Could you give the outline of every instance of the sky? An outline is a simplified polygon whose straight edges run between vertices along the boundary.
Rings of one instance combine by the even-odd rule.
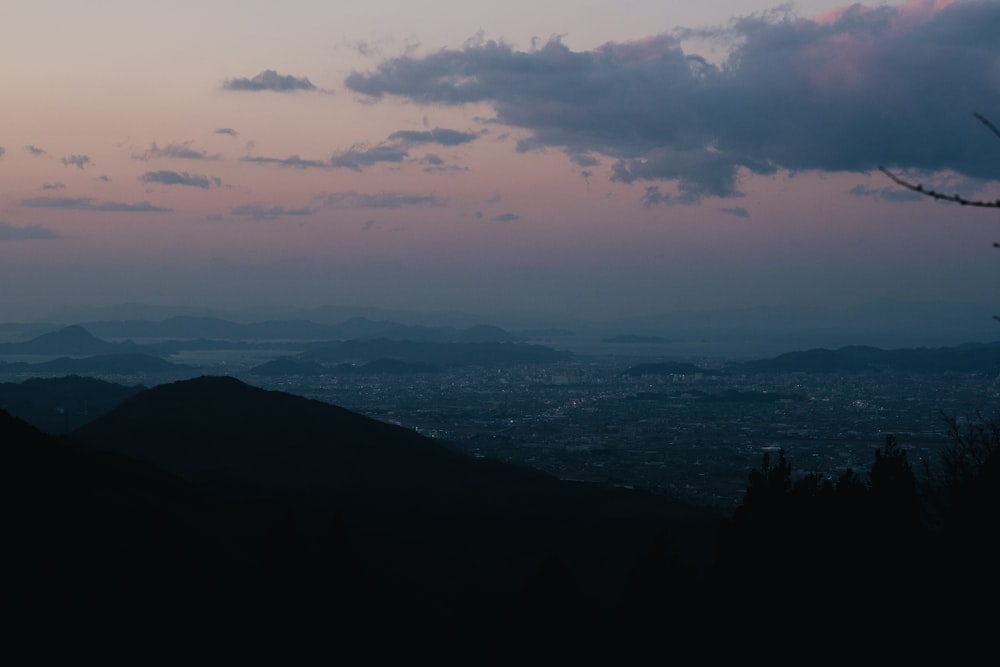
[[[847,306],[882,299],[1000,302],[1000,209],[940,202],[894,184],[879,166],[915,184],[976,200],[1000,198],[1000,133],[973,114],[1000,124],[1000,3],[995,0],[912,0],[846,5],[830,0],[778,4],[764,0],[510,0],[490,8],[453,0],[283,1],[7,0],[0,9],[5,34],[0,43],[0,322],[39,318],[58,310],[133,302],[212,308],[354,306],[496,315],[599,320],[685,310],[769,306]]]

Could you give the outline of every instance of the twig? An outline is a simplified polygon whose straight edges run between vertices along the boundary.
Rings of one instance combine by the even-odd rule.
[[[979,120],[988,128],[1000,139],[1000,130],[994,124],[981,114],[974,112],[973,116]]]
[[[965,206],[993,208],[1000,208],[1000,198],[994,201],[974,200],[965,198],[957,194],[949,195],[925,188],[920,184],[913,184],[899,177],[884,167],[878,165],[878,169],[891,179],[895,183],[907,189],[935,199],[953,202]],[[983,124],[1000,139],[1000,129],[984,116],[974,111],[973,116]],[[996,243],[994,247],[1000,247]]]
[[[1000,199],[993,201],[969,200],[957,194],[949,195],[925,188],[919,184],[913,184],[900,178],[884,167],[878,165],[878,169],[899,185],[905,188],[932,198],[938,200],[950,201],[965,206],[996,208],[1000,208]]]

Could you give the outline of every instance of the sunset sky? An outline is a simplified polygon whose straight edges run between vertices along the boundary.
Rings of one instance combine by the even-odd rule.
[[[0,8],[4,36],[0,43],[0,321],[42,317],[61,308],[135,302],[206,307],[365,305],[386,308],[601,319],[691,309],[772,305],[850,305],[881,298],[1000,302],[1000,208],[959,207],[903,190],[876,169],[880,164],[926,186],[975,199],[1000,198],[1000,137],[972,114],[1000,123],[1000,3],[995,0],[914,0],[846,6],[832,0],[804,0],[786,5],[766,0],[508,0],[490,5],[459,0],[274,1],[6,0]]]

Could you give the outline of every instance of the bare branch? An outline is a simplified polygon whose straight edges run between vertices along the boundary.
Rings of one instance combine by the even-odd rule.
[[[905,188],[937,200],[949,201],[965,206],[993,208],[1000,208],[1000,198],[994,201],[974,200],[968,199],[956,194],[950,195],[924,188],[921,184],[913,184],[899,177],[884,167],[878,165],[878,169],[891,179],[895,183]],[[1000,139],[1000,129],[984,116],[974,111],[973,116],[983,124]]]
[[[880,166],[877,168],[897,184],[905,188],[932,198],[936,200],[941,200],[953,202],[965,206],[983,207],[992,208],[1000,208],[1000,199],[993,201],[969,200],[957,194],[949,195],[925,188],[919,184],[913,184],[900,178],[886,168]]]
[[[1000,139],[1000,130],[990,121],[982,115],[978,113],[973,113],[973,116],[976,118],[992,131]]]

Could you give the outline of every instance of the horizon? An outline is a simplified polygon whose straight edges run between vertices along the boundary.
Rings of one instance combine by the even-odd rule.
[[[227,2],[180,2],[167,7],[113,1],[94,8],[50,0],[12,3],[9,21],[23,27],[0,47],[10,67],[0,75],[8,100],[0,149],[0,321],[32,321],[56,314],[133,303],[207,311],[300,310],[330,306],[421,313],[466,313],[490,321],[606,322],[692,311],[812,308],[846,310],[879,301],[957,303],[1000,309],[998,210],[935,201],[893,183],[878,165],[928,188],[990,202],[1000,193],[1000,139],[972,114],[999,122],[1000,4],[983,0],[914,0],[850,5],[832,0],[662,3],[589,0],[583,8],[547,0],[514,1],[501,16],[459,3],[367,3],[364,8],[323,7],[303,0],[235,12]]]

